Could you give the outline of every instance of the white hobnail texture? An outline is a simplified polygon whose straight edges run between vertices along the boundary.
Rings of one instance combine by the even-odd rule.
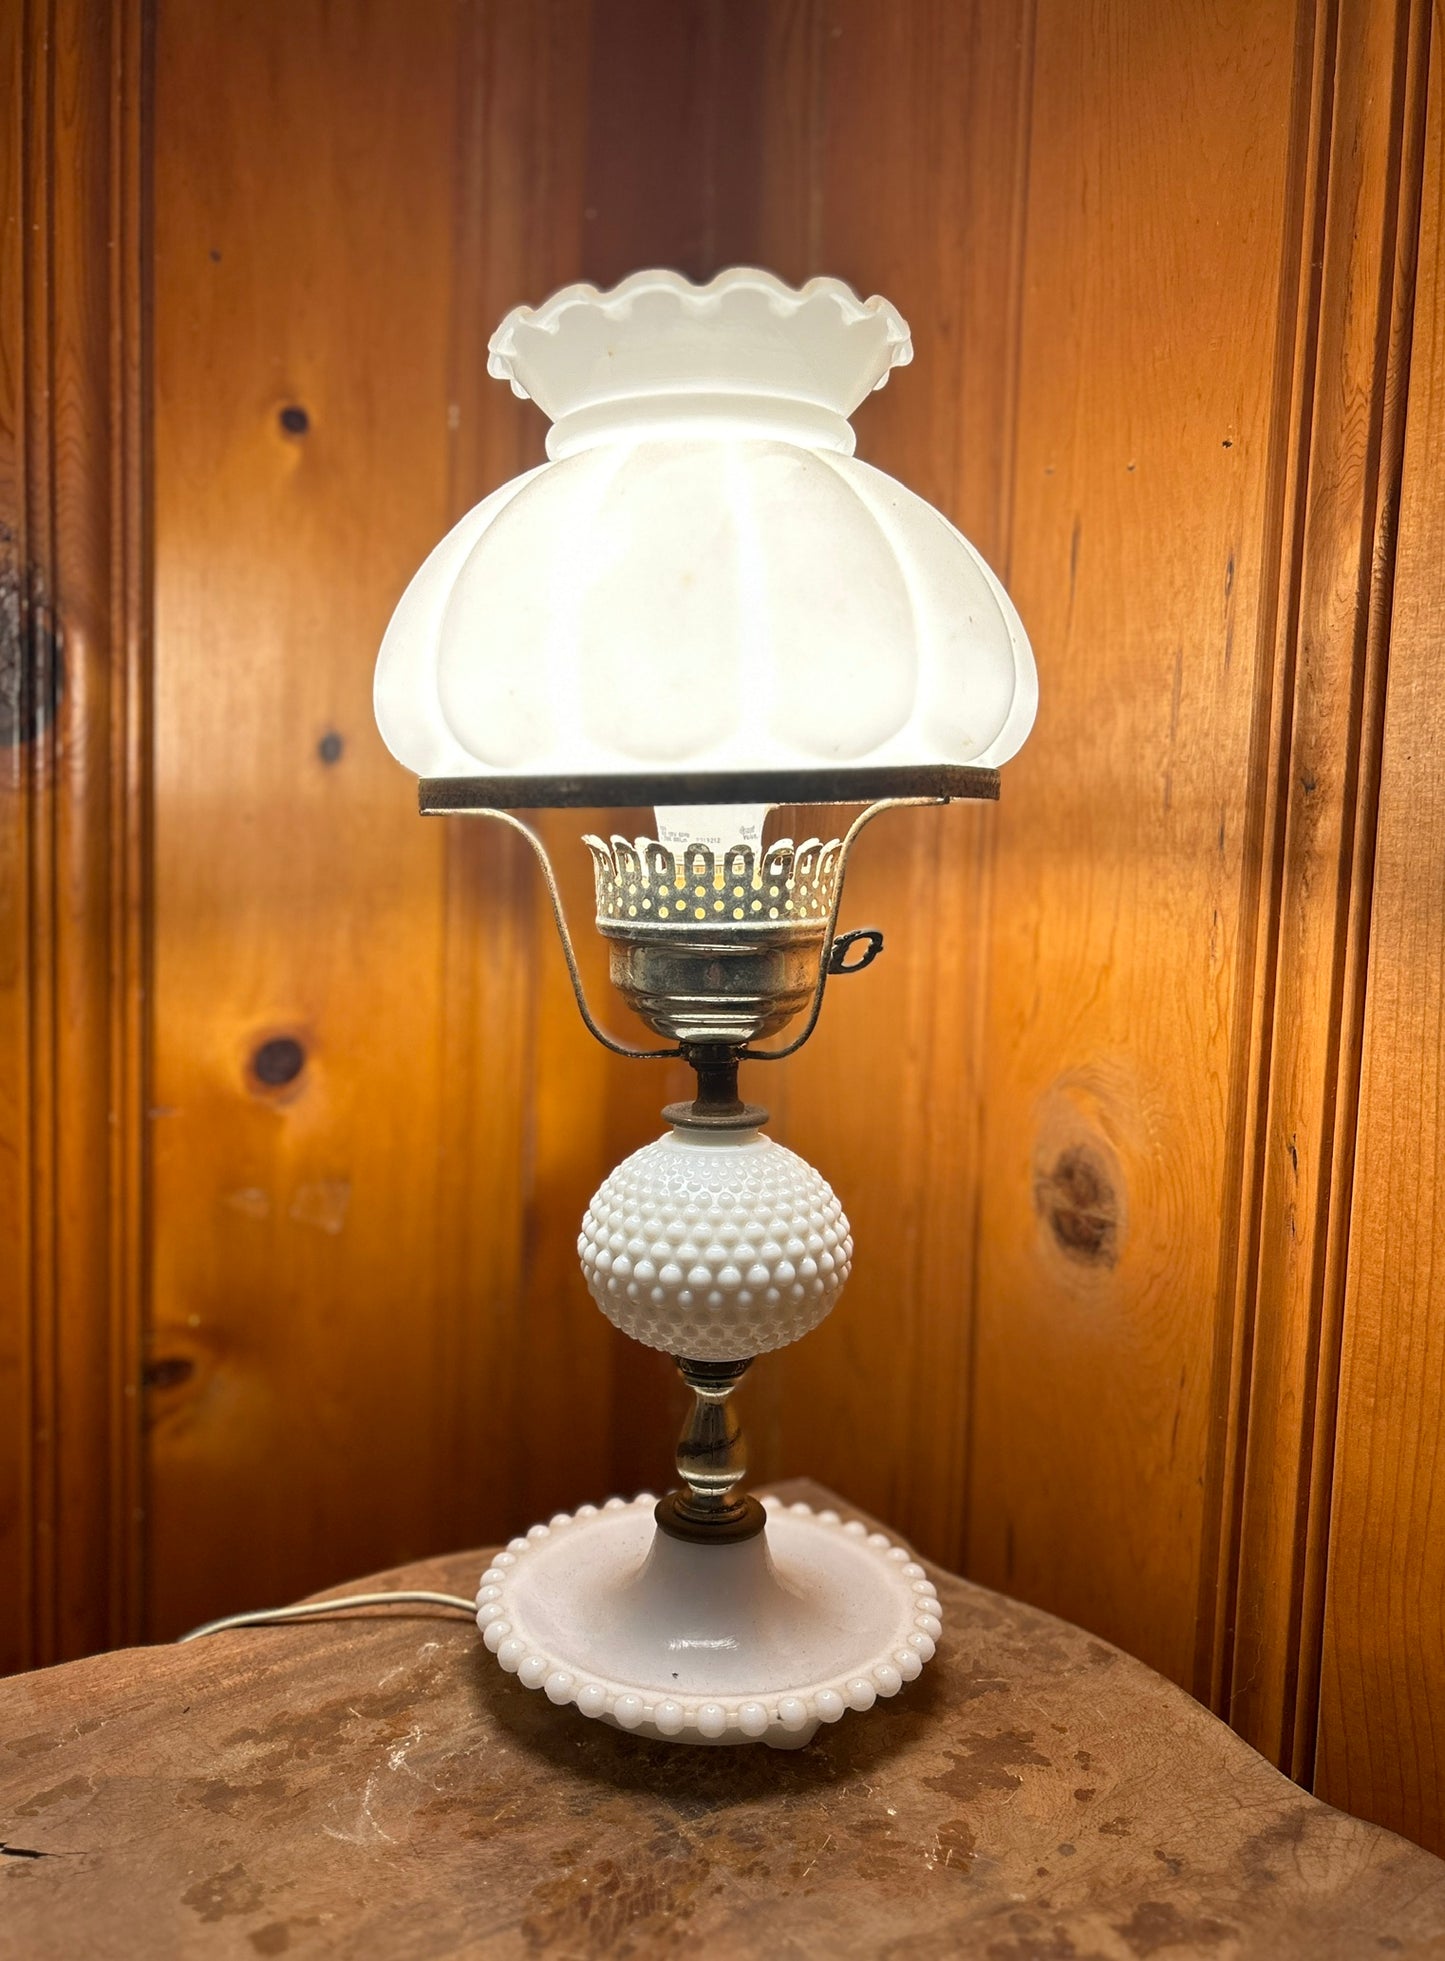
[[[738,1360],[766,1353],[801,1338],[832,1309],[851,1268],[852,1242],[848,1220],[828,1183],[804,1159],[756,1131],[711,1133],[677,1130],[640,1149],[616,1168],[595,1194],[584,1218],[578,1249],[589,1290],[606,1316],[627,1335],[670,1354],[703,1361]]]
[[[376,671],[375,704],[382,735],[398,759],[422,776],[804,769],[835,765],[1001,764],[1026,738],[1037,702],[1033,658],[1013,605],[982,558],[939,512],[887,475],[855,459],[849,414],[912,353],[907,327],[890,303],[824,279],[795,290],[764,271],[740,268],[698,287],[672,272],[641,272],[606,294],[582,285],[509,315],[492,340],[490,369],[554,418],[547,464],[504,485],[459,522],[418,571],[390,621]]]
[[[781,1748],[800,1747],[824,1724],[893,1696],[932,1659],[941,1631],[941,1609],[934,1582],[904,1547],[835,1512],[767,1499],[767,1534],[736,1545],[689,1545],[655,1529],[651,1494],[555,1516],[497,1554],[479,1584],[476,1615],[485,1645],[504,1669],[557,1704],[574,1703],[583,1715],[662,1740],[718,1745],[762,1741]]]

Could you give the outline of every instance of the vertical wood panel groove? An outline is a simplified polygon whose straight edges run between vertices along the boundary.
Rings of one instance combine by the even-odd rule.
[[[1004,392],[1007,406],[1003,424],[1007,437],[998,460],[993,536],[988,547],[997,553],[996,569],[1006,588],[1010,586],[1014,544],[1012,519],[1020,432],[1021,390],[1020,358],[1029,236],[1029,163],[1033,130],[1034,65],[1038,34],[1038,0],[1027,0],[1021,11],[1014,147],[1010,171],[1013,198]],[[983,1230],[983,1179],[975,1176],[969,1198],[971,1212],[966,1303],[967,1325],[963,1428],[964,1437],[955,1556],[960,1571],[969,1570],[977,1410],[980,1253]],[[994,909],[997,830],[990,822],[980,837],[977,900],[980,919],[991,923]],[[988,1024],[992,970],[987,958],[980,957],[974,966],[971,1010],[975,1023],[971,1039],[975,1055],[982,1057]],[[972,1164],[983,1163],[984,1097],[981,1081],[973,1101]]]
[[[1319,1252],[1320,1331],[1315,1360],[1315,1404],[1307,1464],[1302,1465],[1300,1595],[1295,1661],[1288,1683],[1292,1727],[1287,1768],[1300,1782],[1313,1783],[1317,1740],[1331,1508],[1341,1382],[1342,1344],[1364,1050],[1364,1028],[1401,491],[1404,463],[1424,162],[1432,11],[1430,0],[1409,0],[1397,10],[1393,97],[1387,137],[1382,262],[1372,370],[1376,381],[1360,540],[1358,578],[1363,600],[1350,727],[1357,735],[1351,753],[1339,871],[1345,929],[1336,946],[1332,1121],[1328,1158],[1327,1227]]]
[[[1445,1755],[1440,1686],[1445,1677],[1445,1569],[1437,1512],[1445,1452],[1440,1291],[1445,1274],[1441,1171],[1445,1158],[1441,1072],[1442,983],[1445,979],[1445,812],[1438,761],[1442,543],[1445,539],[1445,259],[1441,222],[1445,148],[1445,59],[1437,8],[1429,47],[1424,176],[1385,709],[1356,1146],[1341,1346],[1340,1410],[1332,1479],[1317,1727],[1316,1787],[1328,1800],[1445,1850]]]
[[[1441,1185],[1440,1006],[1445,920],[1445,845],[1437,751],[1442,513],[1440,458],[1445,454],[1445,345],[1440,211],[1445,122],[1445,62],[1436,20],[1427,56],[1427,136],[1397,546],[1373,878],[1359,1109],[1341,1345],[1340,1412],[1332,1478],[1317,1740],[1317,1784],[1324,1796],[1442,1849],[1445,1839],[1439,1688],[1445,1673],[1437,1500],[1442,1464],[1440,1314]]]
[[[143,321],[140,163],[145,139],[141,8],[124,0],[98,11],[75,0],[11,9],[5,28],[13,93],[5,127],[8,249],[3,449],[11,735],[0,794],[8,902],[3,927],[1,1131],[13,1196],[3,1233],[17,1286],[0,1340],[0,1379],[14,1384],[13,1416],[0,1441],[0,1554],[8,1578],[0,1650],[11,1660],[49,1661],[129,1637],[135,1631],[140,1434],[135,1392],[141,1294],[143,923],[145,760]]]
[[[1317,354],[1327,179],[1338,37],[1338,0],[1305,0],[1298,10],[1296,82],[1292,91],[1291,154],[1287,167],[1286,224],[1281,241],[1266,556],[1278,575],[1262,583],[1257,627],[1260,661],[1247,777],[1266,785],[1265,796],[1245,799],[1241,900],[1240,993],[1254,1005],[1240,1017],[1230,1075],[1229,1108],[1240,1115],[1231,1129],[1227,1188],[1239,1202],[1225,1210],[1220,1264],[1222,1298],[1233,1310],[1219,1316],[1216,1355],[1216,1412],[1207,1479],[1211,1495],[1202,1549],[1196,1691],[1218,1711],[1226,1710],[1233,1667],[1244,1499],[1244,1456],[1248,1437],[1264,1168],[1267,1145],[1265,1116],[1272,1046],[1289,787],[1289,730],[1292,719],[1300,595],[1297,573],[1304,534]]]
[[[111,173],[113,450],[112,616],[118,624],[116,670],[122,704],[111,720],[112,1039],[111,1260],[112,1300],[110,1515],[114,1587],[108,1640],[118,1646],[138,1639],[143,1621],[144,1474],[140,1406],[144,1316],[149,1273],[145,1218],[148,1153],[146,1144],[150,990],[148,881],[152,832],[150,750],[150,318],[151,14],[138,0],[112,0],[113,100],[128,107],[113,123]]]
[[[1320,1575],[1322,1516],[1327,1514],[1342,1261],[1341,1222],[1348,1204],[1362,963],[1368,924],[1368,872],[1388,615],[1391,492],[1382,493],[1381,462],[1397,475],[1402,394],[1397,366],[1409,320],[1408,239],[1401,240],[1400,157],[1419,174],[1419,10],[1403,3],[1387,19],[1346,3],[1333,26],[1332,111],[1324,128],[1315,373],[1298,425],[1310,434],[1296,486],[1302,519],[1291,559],[1288,619],[1275,836],[1283,838],[1267,944],[1271,1034],[1263,1059],[1261,1155],[1255,1189],[1258,1205],[1239,1532],[1235,1628],[1227,1705],[1237,1728],[1296,1775],[1308,1772]],[[1414,193],[1403,202],[1406,233]]]

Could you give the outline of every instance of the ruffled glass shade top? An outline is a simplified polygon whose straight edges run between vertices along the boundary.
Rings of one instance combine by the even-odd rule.
[[[977,552],[940,513],[889,476],[856,459],[849,415],[913,355],[907,326],[890,303],[822,278],[796,290],[760,270],[735,269],[700,287],[664,270],[636,274],[608,293],[578,285],[508,315],[491,341],[489,369],[551,417],[547,463],[503,485],[462,519],[417,572],[391,619],[377,666],[375,700],[381,734],[399,761],[423,777],[600,779],[749,773],[752,794],[799,771],[1003,763],[1022,744],[1034,717],[1037,684],[1029,645],[1011,601]]]

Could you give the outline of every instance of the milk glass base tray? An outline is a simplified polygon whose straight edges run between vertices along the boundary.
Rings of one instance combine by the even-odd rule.
[[[574,1704],[583,1715],[656,1739],[696,1744],[763,1742],[778,1748],[801,1748],[823,1724],[897,1694],[932,1657],[942,1629],[935,1585],[906,1548],[834,1512],[768,1498],[766,1532],[741,1544],[701,1545],[670,1538],[653,1523],[654,1497],[644,1494],[555,1516],[497,1554],[479,1583],[477,1620],[486,1646],[503,1668],[559,1705]]]

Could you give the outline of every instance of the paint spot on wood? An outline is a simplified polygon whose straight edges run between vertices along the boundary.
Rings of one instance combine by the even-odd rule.
[[[955,1817],[944,1822],[936,1828],[931,1852],[926,1862],[935,1869],[967,1871],[975,1849],[976,1835],[970,1823],[962,1817]]]
[[[349,1203],[350,1189],[349,1179],[324,1179],[303,1184],[297,1188],[288,1215],[293,1221],[334,1235],[342,1232]]]
[[[953,1681],[953,1692],[961,1702],[971,1701],[985,1695],[1005,1692],[1009,1686],[1007,1680],[975,1660],[960,1674],[955,1674]]]
[[[248,1942],[257,1954],[266,1957],[274,1957],[286,1953],[290,1947],[290,1930],[287,1922],[273,1921],[247,1935]]]
[[[254,1811],[271,1816],[290,1793],[285,1777],[273,1776],[247,1784],[237,1784],[222,1778],[193,1780],[187,1791],[187,1799],[201,1809],[214,1814],[234,1817]]]
[[[1160,1952],[1171,1950],[1200,1954],[1238,1936],[1238,1927],[1206,1915],[1185,1914],[1171,1903],[1163,1901],[1145,1901],[1138,1904],[1127,1922],[1115,1925],[1115,1929],[1134,1955],[1144,1961]]]
[[[1017,1938],[992,1941],[985,1952],[988,1961],[1104,1961],[1098,1954],[1081,1955],[1066,1929],[1057,1925],[1046,1932],[1037,1931],[1037,1920],[1028,1928],[1022,1924],[1032,1916],[1014,1915],[1011,1922]]]
[[[289,404],[279,410],[278,419],[283,430],[288,435],[299,438],[304,437],[310,430],[310,421],[308,413],[301,405]]]
[[[13,1816],[21,1818],[35,1818],[55,1804],[83,1800],[93,1795],[93,1779],[78,1773],[61,1783],[41,1790],[13,1807]]]
[[[322,763],[329,766],[335,765],[341,758],[344,751],[344,742],[342,737],[336,730],[328,730],[322,736],[317,746],[317,754]]]
[[[950,1766],[936,1776],[921,1780],[929,1788],[966,1804],[987,1791],[1010,1792],[1022,1786],[1023,1777],[1015,1773],[1025,1767],[1051,1768],[1051,1760],[1035,1750],[1033,1732],[1011,1729],[989,1735],[979,1731],[961,1737],[960,1746],[946,1751]]]
[[[238,1862],[194,1884],[181,1895],[181,1902],[196,1912],[203,1923],[217,1923],[231,1916],[255,1912],[263,1904],[263,1888],[248,1876],[243,1865]]]
[[[248,1945],[260,1956],[273,1957],[289,1953],[292,1946],[291,1936],[293,1930],[304,1933],[321,1925],[321,1915],[309,1914],[269,1922],[247,1934]]]

